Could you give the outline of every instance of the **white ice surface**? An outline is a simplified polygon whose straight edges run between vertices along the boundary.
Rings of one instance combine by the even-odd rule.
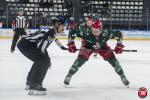
[[[46,96],[28,96],[26,91],[24,89],[25,87],[26,77],[31,67],[32,62],[23,56],[17,49],[12,55],[10,51],[11,40],[0,40],[0,100],[142,100],[137,96],[138,88],[143,87],[143,86],[147,88],[150,93],[150,41],[124,41],[125,49],[136,49],[139,51],[136,53],[124,53],[116,56],[123,68],[127,77],[130,82],[130,88],[125,88],[120,79],[111,66],[105,61],[101,57],[95,58],[92,55],[88,62],[80,68],[80,69],[74,76],[71,81],[70,88],[64,88],[63,81],[69,69],[76,58],[78,53],[72,54],[62,50],[53,42],[48,49],[49,54],[51,58],[52,64],[52,68],[48,71],[44,81],[43,86],[48,89]],[[114,41],[109,41],[109,45],[114,47],[116,42]],[[145,100],[150,100],[150,94],[144,99]],[[65,46],[67,42],[64,40],[61,41]],[[76,45],[80,46],[80,42],[77,40]]]

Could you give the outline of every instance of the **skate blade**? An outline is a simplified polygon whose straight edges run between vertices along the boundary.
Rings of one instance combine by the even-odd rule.
[[[65,84],[65,88],[69,88],[69,85]]]
[[[40,91],[34,90],[30,90],[28,93],[28,95],[46,95],[47,94],[46,91]]]
[[[123,85],[127,88],[129,88],[129,85]]]
[[[73,88],[73,87],[69,85],[65,85],[65,88]]]

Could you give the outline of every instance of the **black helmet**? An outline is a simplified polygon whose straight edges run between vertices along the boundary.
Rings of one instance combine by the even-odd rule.
[[[57,23],[60,24],[65,24],[66,23],[66,19],[62,16],[57,16],[57,18],[56,16],[54,20],[53,18],[53,24]]]

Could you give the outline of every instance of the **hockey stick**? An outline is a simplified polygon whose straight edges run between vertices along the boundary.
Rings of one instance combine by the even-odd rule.
[[[55,41],[58,46],[63,50],[69,50],[69,49],[62,45],[58,39],[55,40]],[[96,52],[99,51],[109,51],[107,52],[116,51],[114,50],[105,50],[97,49],[92,50]],[[137,52],[137,50],[123,50],[123,52]],[[83,49],[75,49],[78,50],[85,50]]]
[[[68,48],[64,47],[57,38],[56,40],[55,38],[55,43],[63,50],[68,50]]]

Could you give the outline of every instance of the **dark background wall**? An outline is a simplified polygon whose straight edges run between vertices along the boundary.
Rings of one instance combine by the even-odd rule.
[[[150,0],[71,0],[72,2],[72,7],[71,12],[68,11],[66,7],[65,8],[63,3],[67,0],[54,0],[50,0],[51,2],[45,4],[49,4],[41,6],[41,2],[38,2],[38,0],[29,0],[25,3],[14,0],[10,0],[6,2],[6,0],[1,0],[0,7],[0,21],[2,21],[7,25],[11,26],[10,24],[14,14],[15,14],[17,9],[19,8],[23,8],[26,13],[27,17],[29,18],[31,27],[35,27],[38,23],[39,24],[38,19],[42,19],[37,15],[43,15],[41,14],[47,13],[47,18],[49,21],[53,17],[61,14],[63,15],[67,13],[69,13],[71,18],[76,22],[83,22],[83,21],[87,16],[91,15],[98,18],[103,22],[105,27],[107,28],[111,28],[116,29],[114,28],[121,29],[150,29],[150,8]]]
[[[143,19],[142,22],[143,20],[142,26],[148,28],[146,29],[150,29],[150,0],[144,0],[143,3],[144,4],[143,7]]]

